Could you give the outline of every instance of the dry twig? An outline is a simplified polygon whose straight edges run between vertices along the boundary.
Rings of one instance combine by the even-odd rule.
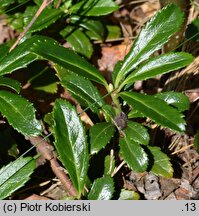
[[[49,161],[52,169],[55,174],[59,179],[66,190],[69,194],[71,196],[77,197],[77,193],[70,179],[58,162],[54,154],[53,153],[52,146],[40,136],[37,137],[30,137],[29,140],[30,141],[32,145],[36,146],[38,152],[40,152],[45,159]],[[41,143],[38,145],[36,144]]]
[[[39,8],[35,15],[27,26],[24,30],[18,37],[16,41],[12,46],[9,51],[10,52],[18,45],[21,40],[25,35],[31,27],[42,12],[47,6],[53,2],[53,0],[44,0],[40,7]]]

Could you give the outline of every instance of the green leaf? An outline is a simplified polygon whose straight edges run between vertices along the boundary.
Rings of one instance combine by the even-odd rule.
[[[0,111],[3,116],[6,117],[10,125],[12,125],[14,129],[26,136],[35,136],[41,134],[42,130],[42,128],[40,123],[35,117],[35,110],[30,102],[28,101],[24,98],[18,95],[14,94],[13,93],[1,90],[0,93]]]
[[[93,112],[98,113],[99,113],[99,110],[105,103],[98,91],[96,87],[87,79],[81,76],[79,76],[64,69],[56,65],[55,66],[59,78],[63,87],[65,87],[80,104],[85,107],[89,107]]]
[[[82,0],[70,8],[70,11],[73,13],[81,14],[85,16],[100,16],[105,15],[111,13],[119,8],[118,7],[118,6],[114,1],[110,0]]]
[[[193,60],[194,59],[192,55],[188,53],[180,52],[178,53],[170,53],[162,55],[156,57],[151,59],[145,63],[140,67],[129,75],[124,81],[125,85],[126,84],[132,83],[138,80],[145,80],[161,74],[163,74],[179,69],[191,63]]]
[[[130,105],[137,110],[154,121],[158,124],[171,129],[177,131],[181,132],[185,130],[185,125],[186,123],[182,117],[182,115],[179,111],[174,108],[170,107],[167,103],[161,100],[160,99],[150,95],[146,95],[138,93],[132,92],[123,92],[119,94],[122,98],[124,100]]]
[[[145,117],[142,113],[137,110],[133,109],[128,113],[128,119],[135,118],[141,118]]]
[[[57,84],[58,79],[57,78],[55,74],[55,71],[51,68],[47,67],[43,68],[39,65],[37,63],[37,66],[38,68],[29,69],[34,73],[30,78],[28,81],[29,84],[30,82],[33,89],[41,91],[47,93],[52,94],[56,93],[58,89]],[[36,69],[37,73],[36,75],[35,71]]]
[[[102,148],[106,148],[105,147],[112,137],[113,137],[115,130],[114,124],[110,123],[103,122],[101,123],[96,124],[90,128],[90,138],[91,150],[91,154],[93,154],[98,153]]]
[[[12,52],[7,54],[0,62],[0,75],[2,75],[10,73],[13,71],[15,71],[18,69],[26,67],[29,64],[39,58],[34,54],[30,53],[30,49],[32,45],[32,39],[29,40],[27,40],[16,47]]]
[[[9,48],[8,44],[4,43],[5,44],[1,44],[0,47],[0,60],[4,58],[7,54],[9,52]]]
[[[18,12],[14,14],[9,16],[8,19],[8,23],[11,28],[19,32],[22,32],[24,28],[24,24],[23,13]],[[26,38],[26,35],[25,36]]]
[[[105,34],[106,34],[105,28],[103,24],[100,20],[96,20],[92,18],[85,18],[75,15],[70,17],[70,23],[71,23],[77,26],[77,27],[81,26],[83,28],[87,30],[86,33],[89,37],[90,38],[94,40],[103,40],[105,38]]]
[[[113,74],[113,79],[115,87],[118,87],[123,78],[131,71],[136,68],[139,64],[150,57],[153,53],[161,48],[169,39],[174,33],[178,31],[183,21],[183,12],[175,5],[168,5],[168,6],[159,11],[146,25],[142,30],[139,36],[138,36],[129,52],[123,61],[118,63],[115,68]]]
[[[25,157],[27,158],[22,158],[18,159],[15,161],[10,163],[6,166],[0,169],[0,192],[1,190],[0,196],[0,200],[7,198],[9,196],[15,191],[24,185],[30,178],[30,176],[33,172],[36,167],[36,162],[33,158],[29,157]]]
[[[148,148],[153,156],[154,162],[154,163],[151,170],[155,175],[162,176],[166,178],[170,178],[173,176],[173,172],[172,163],[171,165],[170,160],[167,155],[163,153],[159,147],[152,146],[154,147],[149,146],[146,148]]]
[[[148,163],[148,159],[147,155],[144,150],[140,145],[142,143],[138,143],[137,140],[145,140],[144,142],[146,143],[146,140],[147,138],[142,137],[142,135],[138,136],[137,131],[135,132],[135,128],[132,126],[136,126],[130,123],[132,123],[133,122],[128,122],[128,126],[126,127],[124,131],[125,135],[124,137],[120,137],[119,141],[120,149],[120,153],[121,153],[123,158],[126,162],[129,167],[133,170],[139,172],[143,172],[147,169]],[[143,136],[147,136],[149,135],[145,135]],[[134,133],[135,134],[135,138],[134,135]]]
[[[70,50],[58,45],[55,41],[49,38],[39,36],[33,40],[36,42],[33,45],[33,52],[48,60],[53,62],[70,70],[73,72],[85,77],[102,84],[106,83],[105,79],[96,68],[89,63],[89,62],[82,58],[74,52]]]
[[[140,198],[140,196],[137,192],[128,190],[122,189],[119,197],[119,200],[139,200]]]
[[[74,51],[75,51],[87,57],[88,58],[90,58],[93,52],[93,48],[92,45],[89,40],[87,36],[79,29],[72,26],[68,26],[59,33],[62,35],[65,39],[66,37],[67,42],[70,44]]]
[[[113,154],[109,154],[111,155],[107,155],[105,158],[104,167],[104,173],[105,177],[107,175],[112,175],[113,172],[115,168],[115,159]]]
[[[63,12],[61,10],[47,7],[47,8],[44,9],[40,15],[41,16],[38,16],[36,20],[33,24],[29,30],[29,32],[33,32],[40,31],[46,28],[52,24],[61,17],[62,14],[63,16]],[[24,20],[24,26],[26,27],[30,22],[35,15],[39,8],[39,6],[29,6],[28,8],[27,6],[25,13],[23,14]]]
[[[147,145],[149,142],[149,138],[150,140],[149,135],[147,129],[139,123],[131,121],[128,121],[127,126],[128,128],[126,132],[127,132],[127,136],[132,140],[139,143],[140,144]]]
[[[8,87],[12,89],[18,93],[19,93],[21,89],[21,85],[20,82],[19,82],[16,80],[11,79],[11,78],[0,76],[0,86],[4,86]]]
[[[111,105],[106,104],[102,106],[102,111],[106,121],[108,122],[112,122],[110,121],[114,118],[115,114],[115,111]]]
[[[115,25],[106,25],[108,33],[108,35],[106,39],[108,40],[120,38],[121,36],[121,28],[119,26]]]
[[[175,106],[180,112],[182,112],[189,109],[189,105],[190,105],[188,97],[182,93],[178,92],[171,91],[169,92],[165,92],[159,93],[154,95],[155,97],[165,101],[167,104]]]
[[[48,124],[49,126],[53,126],[54,124],[53,114],[51,112],[46,114],[45,113],[44,119],[43,117],[44,122]]]
[[[11,72],[20,68],[26,67],[28,64],[37,59],[46,59],[54,63],[64,67],[74,72],[101,84],[107,85],[105,78],[101,75],[99,71],[87,61],[72,51],[63,47],[58,45],[56,41],[50,38],[43,36],[34,36],[22,43],[17,47],[9,54],[0,61],[0,75],[6,74]]]
[[[18,4],[19,3],[22,5],[28,2],[30,0],[18,0]]]
[[[95,180],[90,191],[88,195],[88,199],[91,200],[110,200],[112,197],[114,190],[114,182],[112,177],[108,176],[104,176],[104,177],[99,178]]]
[[[194,145],[198,153],[199,153],[199,131],[198,129],[194,138]]]
[[[88,166],[88,159],[89,161],[88,152],[88,147],[86,139],[86,135],[82,123],[77,114],[75,109],[69,102],[59,99],[55,101],[53,112],[54,120],[54,126],[55,146],[61,160],[63,164],[67,170],[69,174],[74,186],[80,195],[84,187]]]
[[[105,34],[106,34],[105,28],[101,21],[97,20],[93,20],[89,19],[87,20],[83,21],[85,22],[80,23],[80,26],[88,30],[87,32],[86,30],[86,33],[91,39],[96,40],[103,40],[105,38]]]

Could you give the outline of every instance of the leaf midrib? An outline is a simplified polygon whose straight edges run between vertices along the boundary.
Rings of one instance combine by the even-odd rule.
[[[130,81],[132,82],[132,80],[135,81],[134,79],[136,78],[137,80],[137,77],[144,75],[149,71],[152,70],[156,70],[162,66],[160,66],[160,62],[158,66],[156,63],[155,67],[152,68],[147,71],[145,68],[143,73],[142,70],[140,73],[139,71],[140,71],[138,68],[137,72],[138,71],[139,73],[136,74],[136,71],[134,72],[130,78],[130,74],[128,79],[128,76],[125,82]],[[184,61],[184,59],[180,59],[176,60],[176,58],[174,63],[174,60],[173,62],[169,62],[165,63],[164,64],[162,67],[167,67],[165,66],[169,65],[176,63],[179,63],[183,61]],[[146,67],[146,65],[144,65],[141,69],[143,70],[144,67]],[[174,70],[176,70],[180,67],[181,69],[181,66],[179,66]],[[175,69],[171,69],[169,70],[173,70]],[[149,76],[150,78],[150,75]]]
[[[72,163],[74,168],[75,168],[76,179],[78,184],[78,192],[80,189],[80,178],[77,178],[80,176],[81,172],[79,173],[77,169],[77,167],[75,163],[76,161],[74,155],[74,151],[72,147],[71,140],[72,139],[68,139],[68,140],[70,143],[69,147],[70,147],[72,154],[72,159],[73,160],[69,159]],[[66,121],[64,121],[65,127],[66,129],[67,127],[67,131],[69,137],[69,132],[68,127],[66,123]],[[62,115],[64,118],[65,120],[65,116],[63,111],[61,107],[62,107],[61,105],[60,109],[62,113]],[[63,151],[63,152],[65,156],[65,158],[69,158],[65,151]],[[69,112],[71,113],[70,109]],[[60,107],[60,104],[59,105]]]
[[[107,130],[107,129],[113,125],[110,124],[108,125],[106,126],[108,127],[106,127],[99,132],[101,133],[98,133],[98,134],[94,140],[93,143],[95,143],[95,141],[99,138],[97,137],[102,136],[100,135],[104,133],[103,132]]]
[[[127,141],[129,140],[125,137],[126,138],[122,138],[126,141],[129,151],[130,152],[131,152],[134,157],[135,161],[137,161],[137,165],[139,165],[139,169],[143,170],[142,169],[144,165],[145,165],[146,168],[147,164],[146,162],[146,164],[142,165],[141,166],[139,162],[141,161],[137,160],[137,158],[138,158],[136,154],[135,156],[133,149],[129,147],[131,147],[130,141]],[[138,143],[134,141],[134,142],[140,146],[140,148],[142,147],[138,144],[140,143]],[[147,162],[147,161],[148,160],[144,161]]]
[[[96,98],[95,97],[91,97],[87,92],[88,91],[85,91],[83,87],[79,86],[78,87],[82,92],[84,95],[90,98],[91,101],[92,99],[91,105],[92,103],[94,107],[94,104],[93,103],[97,104],[100,108],[102,106],[97,102],[101,102],[98,100],[102,98],[100,97],[99,99],[95,100]],[[75,87],[77,87],[73,82],[67,81],[65,82],[67,82],[74,86]],[[80,96],[82,95],[79,95],[82,99],[86,101],[85,99]]]
[[[52,52],[46,52],[44,53],[44,51],[39,49],[38,49],[40,41],[39,43],[35,44],[35,47],[37,47],[37,49],[34,49],[34,48],[29,51],[30,53],[36,55],[34,54],[38,55],[43,58],[49,60],[48,58],[49,57],[45,57],[41,54],[39,53],[43,53],[47,56],[54,58],[52,59],[57,59],[57,60],[65,63],[69,65],[70,67],[70,65],[79,69],[85,71],[91,76],[95,77],[99,82],[100,80],[100,83],[105,83],[105,79],[104,81],[102,77],[101,78],[99,73],[99,77],[89,69],[79,65],[76,65],[75,62],[67,61],[67,59],[63,58],[62,54],[58,59],[57,56]],[[56,45],[60,48],[64,48],[62,47],[58,45]],[[50,61],[54,62],[55,61],[51,60]],[[95,70],[94,66],[93,69]],[[98,72],[97,69],[96,71]]]
[[[13,109],[14,111],[15,109],[15,112],[20,114],[21,117],[25,120],[27,119],[22,115],[22,113],[18,111],[19,110],[15,108],[15,105],[14,107],[12,103],[8,103],[1,95],[0,93],[0,98],[5,102],[3,103],[10,105]]]
[[[155,109],[151,109],[150,106],[149,106],[142,101],[140,101],[136,98],[132,98],[131,96],[131,98],[139,103],[140,103],[145,106],[150,110],[152,110],[152,112],[156,111],[160,116],[172,123],[172,126],[173,124],[175,128],[177,126],[179,130],[180,129],[181,131],[181,128],[178,127],[179,126],[174,123],[176,122],[170,121],[170,119],[167,119],[162,113]],[[181,124],[184,122],[180,122]],[[165,101],[160,101],[163,102]]]

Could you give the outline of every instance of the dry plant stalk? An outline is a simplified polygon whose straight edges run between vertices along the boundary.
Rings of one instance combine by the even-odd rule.
[[[9,51],[10,52],[16,47],[28,31],[35,22],[36,20],[42,12],[47,6],[53,2],[53,0],[44,0],[43,2],[34,16],[30,22],[24,30],[18,37],[16,41],[12,46]]]
[[[29,140],[30,141],[32,145],[36,146],[37,151],[41,153],[44,158],[49,161],[51,166],[52,170],[59,179],[62,184],[70,196],[76,197],[77,195],[77,193],[70,179],[58,162],[54,154],[53,155],[52,147],[49,143],[44,140],[42,140],[44,139],[40,136],[36,137],[30,137]],[[39,144],[39,145],[36,144],[40,143]]]

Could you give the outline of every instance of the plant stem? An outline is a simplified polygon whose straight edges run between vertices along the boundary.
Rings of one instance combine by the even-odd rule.
[[[116,115],[120,113],[122,111],[121,108],[120,102],[118,98],[118,89],[114,89],[112,84],[110,82],[110,84],[105,86],[107,90],[107,91],[110,95],[112,99],[114,105],[113,106],[114,109],[116,113]]]
[[[44,158],[45,159],[49,161],[51,166],[52,170],[59,179],[62,184],[70,196],[77,197],[77,192],[72,183],[72,182],[69,177],[64,171],[64,170],[60,165],[57,160],[53,152],[52,146],[40,136],[36,137],[29,137],[29,141],[30,141],[32,145],[36,147],[38,152],[41,153]],[[39,142],[39,146],[38,144]]]
[[[115,106],[114,108],[116,112],[116,115],[120,113],[121,113],[122,109],[121,111],[121,107],[118,97],[117,92],[114,91],[111,95],[113,102]]]

